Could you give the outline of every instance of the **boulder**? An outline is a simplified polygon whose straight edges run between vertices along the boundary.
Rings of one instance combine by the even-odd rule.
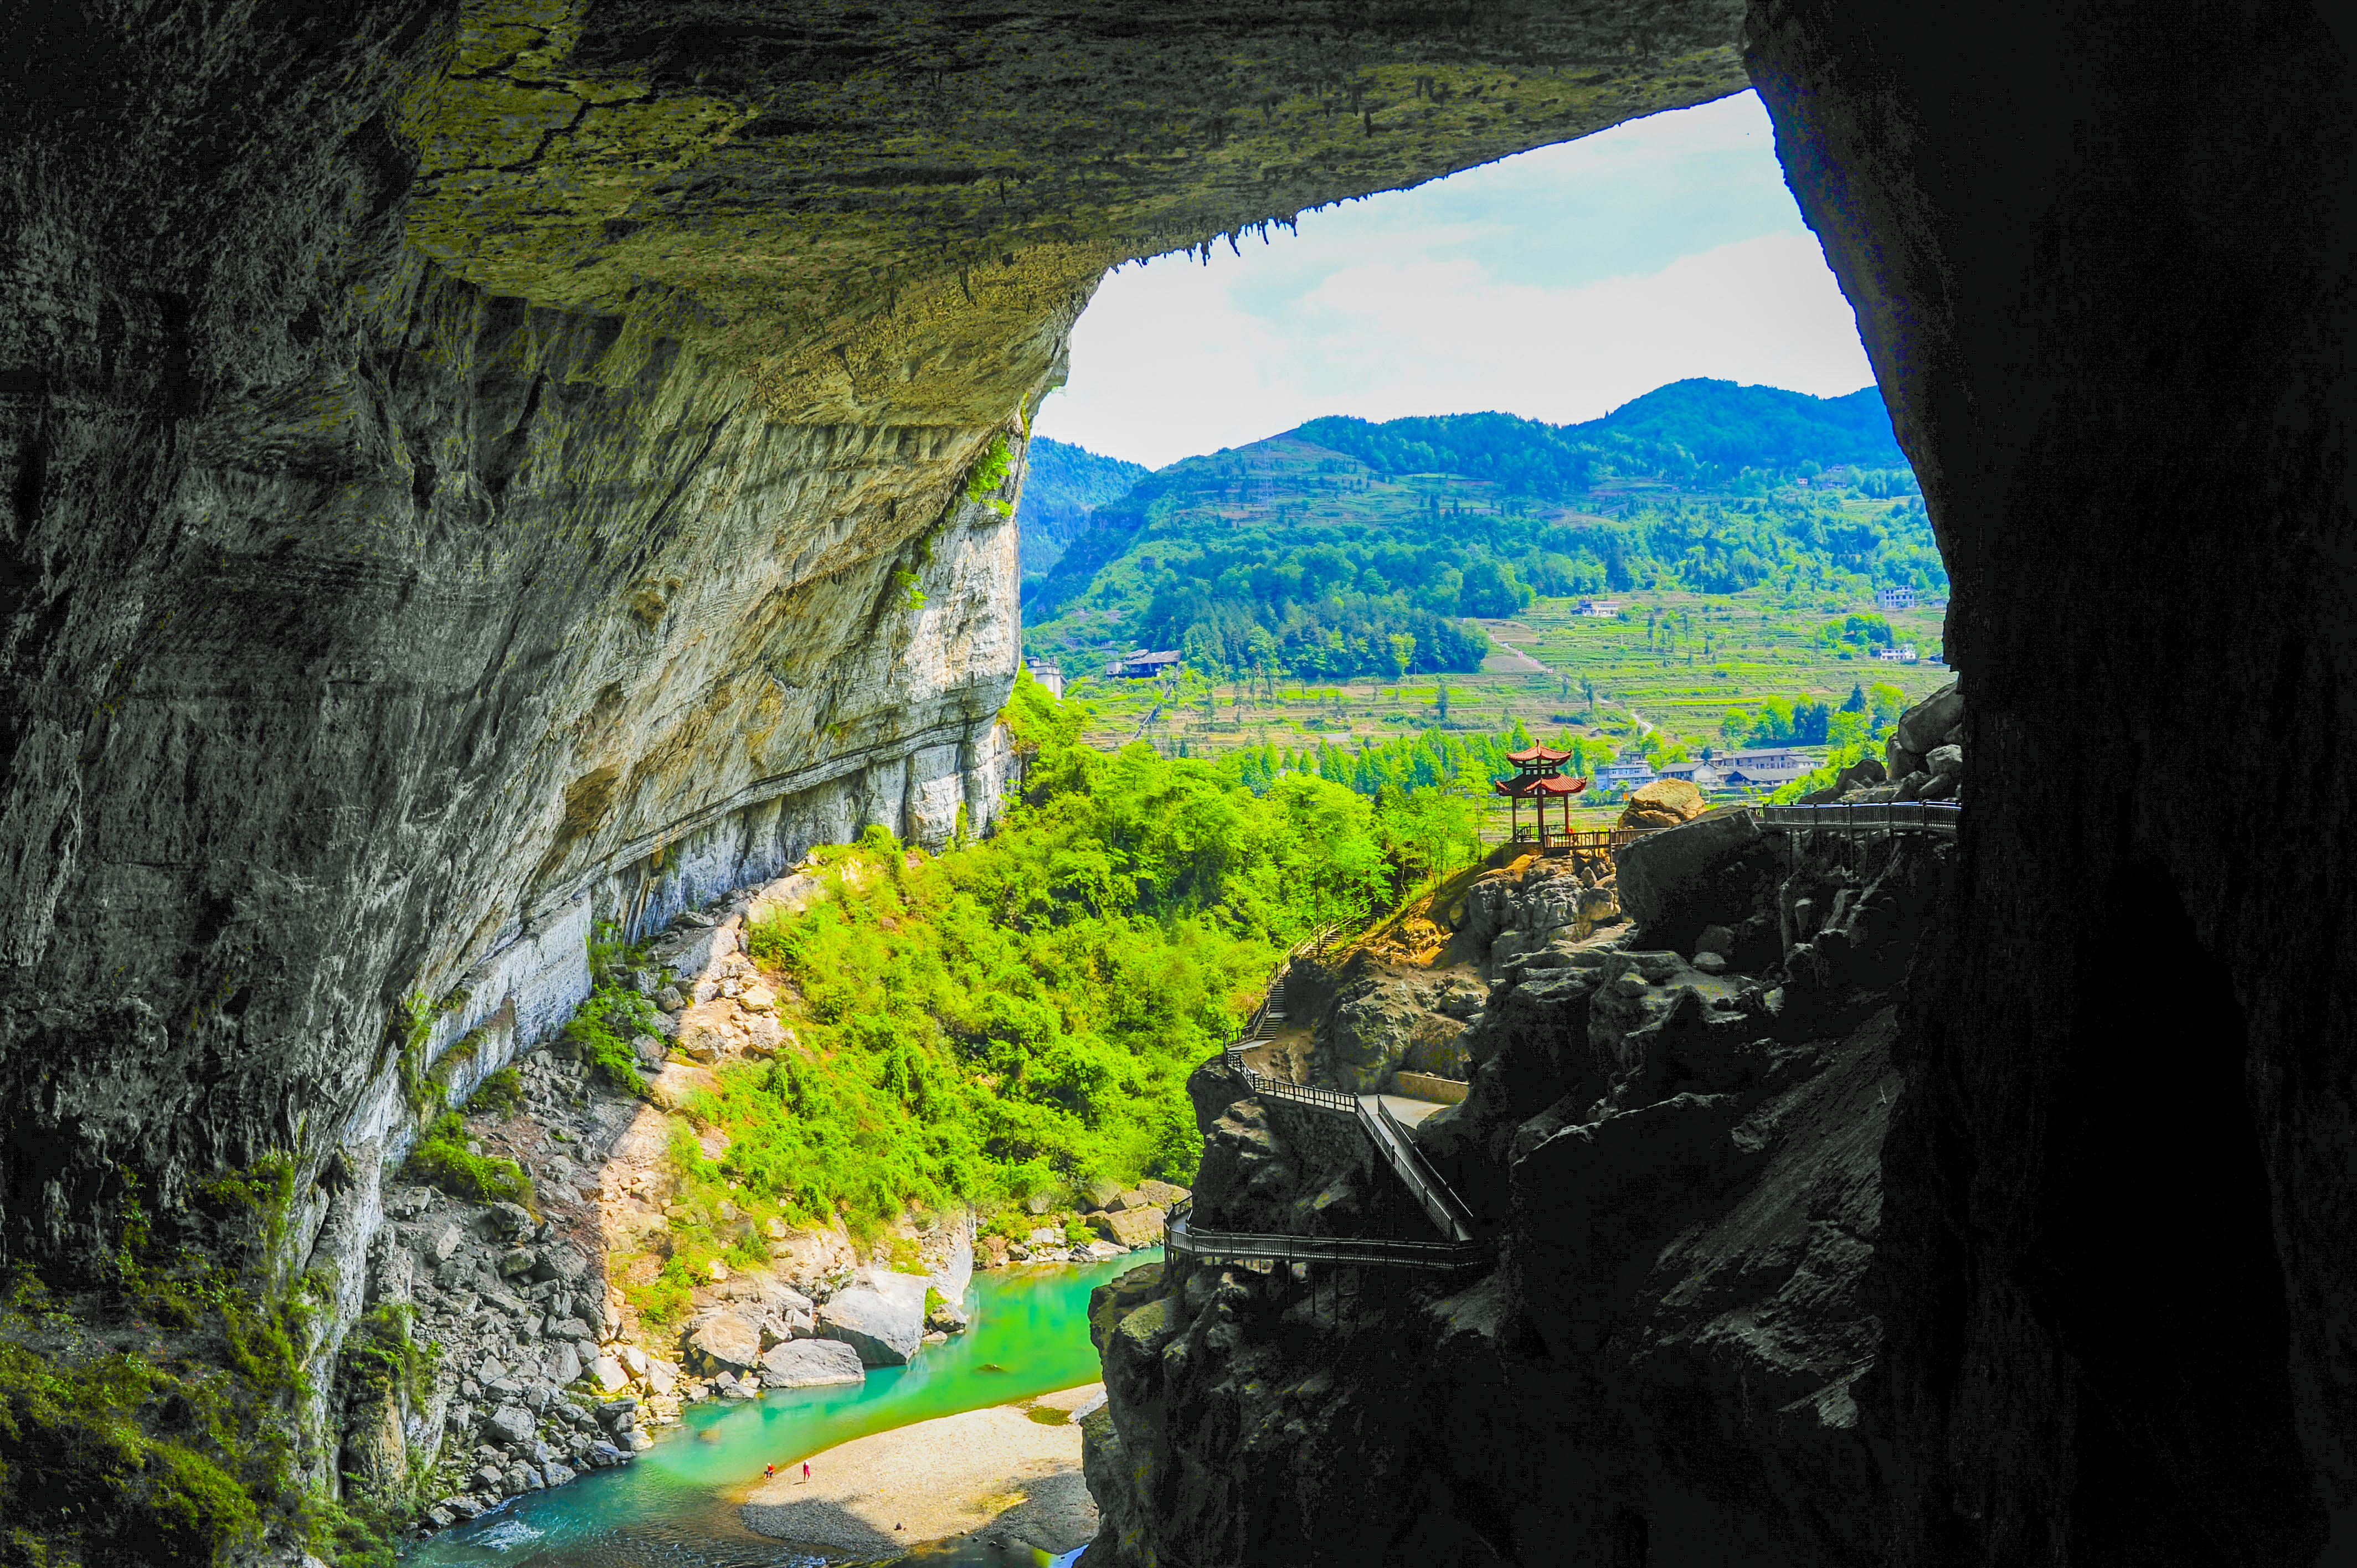
[[[1656,829],[1674,827],[1699,816],[1705,809],[1704,796],[1698,788],[1685,779],[1663,779],[1642,787],[1628,795],[1617,824],[1622,828]]]
[[[1959,775],[1962,771],[1964,756],[1961,746],[1951,744],[1945,744],[1933,748],[1926,755],[1925,763],[1932,775],[1936,778]]]
[[[1885,764],[1880,760],[1867,757],[1839,771],[1831,793],[1835,799],[1853,789],[1883,783],[1888,777]]]
[[[500,1275],[507,1278],[517,1278],[529,1274],[538,1261],[537,1255],[531,1248],[518,1247],[504,1253],[498,1259],[498,1271]]]
[[[768,1388],[794,1388],[863,1383],[866,1368],[857,1349],[848,1343],[831,1338],[796,1340],[774,1346],[761,1357],[759,1380]]]
[[[1733,933],[1724,925],[1711,925],[1705,928],[1695,940],[1694,950],[1697,956],[1704,953],[1717,954],[1724,958],[1734,950],[1735,939]]]
[[[1652,941],[1665,947],[1688,945],[1706,925],[1741,921],[1757,904],[1760,876],[1774,876],[1774,856],[1749,810],[1735,810],[1706,815],[1626,844],[1617,854],[1620,903]]]
[[[420,1244],[423,1256],[436,1267],[447,1262],[461,1245],[462,1238],[461,1229],[456,1222],[445,1222],[428,1230]]]
[[[548,1372],[553,1383],[561,1386],[567,1386],[579,1380],[584,1372],[579,1352],[572,1343],[561,1343],[552,1356]]]
[[[1961,723],[1964,704],[1957,684],[1953,681],[1900,715],[1894,738],[1899,746],[1920,758],[1940,745],[1948,734]]]
[[[922,1338],[927,1282],[921,1277],[872,1270],[862,1270],[851,1286],[837,1292],[816,1310],[814,1327],[818,1337],[845,1343],[856,1350],[863,1364],[870,1368],[903,1365],[912,1357]]]
[[[783,1047],[788,1038],[788,1032],[775,1018],[765,1014],[754,1014],[744,1018],[744,1050],[748,1056],[771,1057]]]
[[[676,1044],[682,1052],[696,1062],[708,1064],[717,1061],[733,1045],[736,1032],[730,1027],[726,1005],[701,1002],[683,1016]]]
[[[634,1052],[642,1067],[650,1070],[659,1068],[668,1055],[668,1046],[663,1039],[654,1035],[641,1033],[636,1036],[631,1042]]]
[[[689,1364],[699,1371],[742,1370],[758,1365],[762,1351],[758,1320],[745,1314],[732,1311],[716,1314],[694,1328],[688,1338]]]
[[[1166,1208],[1189,1197],[1189,1190],[1166,1181],[1150,1178],[1139,1183],[1136,1190],[1150,1204],[1158,1205]]]
[[[1121,1189],[1118,1184],[1103,1176],[1093,1176],[1081,1183],[1081,1192],[1088,1206],[1092,1208],[1103,1208],[1109,1207],[1120,1195]]]
[[[544,1330],[548,1337],[582,1342],[595,1342],[596,1335],[588,1325],[577,1318],[553,1319]]]
[[[658,990],[654,998],[657,1007],[665,1014],[676,1014],[687,1006],[687,998],[675,985],[666,984]]]
[[[1387,976],[1370,973],[1343,987],[1326,1019],[1312,1053],[1316,1074],[1337,1087],[1354,1093],[1376,1092],[1401,1063],[1416,1026],[1428,1015],[1418,989]]]
[[[543,1249],[533,1270],[533,1277],[540,1282],[555,1282],[568,1286],[585,1278],[589,1267],[587,1257],[570,1243],[560,1242]]]
[[[503,1446],[517,1446],[530,1440],[534,1434],[536,1423],[532,1412],[519,1404],[502,1405],[485,1423],[484,1434],[487,1440]]]
[[[620,1361],[614,1355],[600,1355],[591,1365],[590,1371],[602,1391],[609,1394],[618,1392],[628,1385],[629,1378]]]
[[[1141,1208],[1095,1214],[1090,1217],[1090,1222],[1099,1234],[1125,1248],[1136,1249],[1161,1244],[1165,1230],[1165,1210],[1149,1207]]]
[[[505,1235],[511,1237],[521,1236],[535,1229],[537,1223],[527,1209],[517,1204],[504,1200],[490,1205],[489,1217],[492,1224]]]

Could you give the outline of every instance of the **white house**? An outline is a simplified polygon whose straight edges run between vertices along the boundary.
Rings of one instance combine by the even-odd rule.
[[[1878,608],[1886,614],[1916,608],[1918,603],[1916,590],[1910,586],[1884,586],[1876,591],[1875,598]]]
[[[1915,645],[1902,644],[1876,650],[1875,657],[1881,660],[1907,663],[1918,662],[1918,656]]]
[[[1641,787],[1655,780],[1658,776],[1650,764],[1641,756],[1633,756],[1598,768],[1597,777],[1599,788],[1607,791]]]
[[[1621,604],[1616,601],[1583,601],[1577,612],[1578,616],[1590,618],[1614,618],[1620,613]]]

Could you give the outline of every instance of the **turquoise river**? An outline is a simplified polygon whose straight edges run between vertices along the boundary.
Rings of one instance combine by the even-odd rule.
[[[530,1494],[424,1543],[404,1561],[417,1565],[500,1564],[505,1568],[752,1568],[756,1565],[816,1565],[820,1561],[748,1530],[739,1519],[739,1504],[770,1463],[785,1466],[854,1438],[942,1416],[1018,1401],[1097,1380],[1102,1371],[1087,1334],[1086,1311],[1091,1291],[1127,1269],[1159,1261],[1158,1250],[1090,1266],[1024,1266],[976,1274],[967,1297],[973,1325],[966,1334],[923,1351],[909,1367],[871,1371],[863,1386],[774,1391],[755,1402],[713,1402],[687,1408],[676,1427],[657,1429],[656,1444],[629,1466],[590,1474],[554,1491]],[[963,1561],[955,1552],[928,1552],[911,1559],[931,1568],[953,1568]]]

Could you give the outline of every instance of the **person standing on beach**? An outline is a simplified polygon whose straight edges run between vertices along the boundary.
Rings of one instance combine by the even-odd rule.
[[[802,1478],[806,1483],[811,1477],[811,1466],[806,1460],[802,1465]]]

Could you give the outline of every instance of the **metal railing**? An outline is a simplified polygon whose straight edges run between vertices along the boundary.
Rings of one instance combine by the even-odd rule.
[[[1284,1017],[1284,972],[1280,972],[1243,1037],[1222,1049],[1223,1063],[1254,1093],[1355,1119],[1380,1157],[1395,1173],[1446,1241],[1406,1243],[1370,1240],[1365,1245],[1393,1249],[1384,1257],[1397,1262],[1401,1246],[1455,1248],[1476,1246],[1469,1209],[1426,1161],[1406,1128],[1377,1095],[1358,1095],[1319,1086],[1287,1082],[1261,1072],[1244,1060],[1244,1050],[1264,1043],[1263,1029]],[[1262,1237],[1236,1240],[1236,1246],[1271,1247],[1288,1239]],[[1316,1256],[1340,1257],[1331,1248],[1341,1243],[1334,1239],[1292,1239],[1316,1241],[1325,1249]],[[1237,1256],[1276,1256],[1265,1251]],[[1289,1255],[1300,1262],[1308,1255]]]
[[[1791,831],[1830,831],[1854,833],[1911,831],[1956,833],[1963,810],[1959,803],[1941,801],[1884,802],[1765,806],[1759,809],[1762,829]]]
[[[1452,1271],[1481,1266],[1492,1259],[1493,1247],[1479,1240],[1435,1241],[1383,1238],[1332,1238],[1198,1230],[1191,1222],[1191,1198],[1174,1203],[1166,1224],[1166,1258],[1181,1257],[1206,1262],[1265,1262],[1306,1263],[1322,1262],[1371,1266]]]

